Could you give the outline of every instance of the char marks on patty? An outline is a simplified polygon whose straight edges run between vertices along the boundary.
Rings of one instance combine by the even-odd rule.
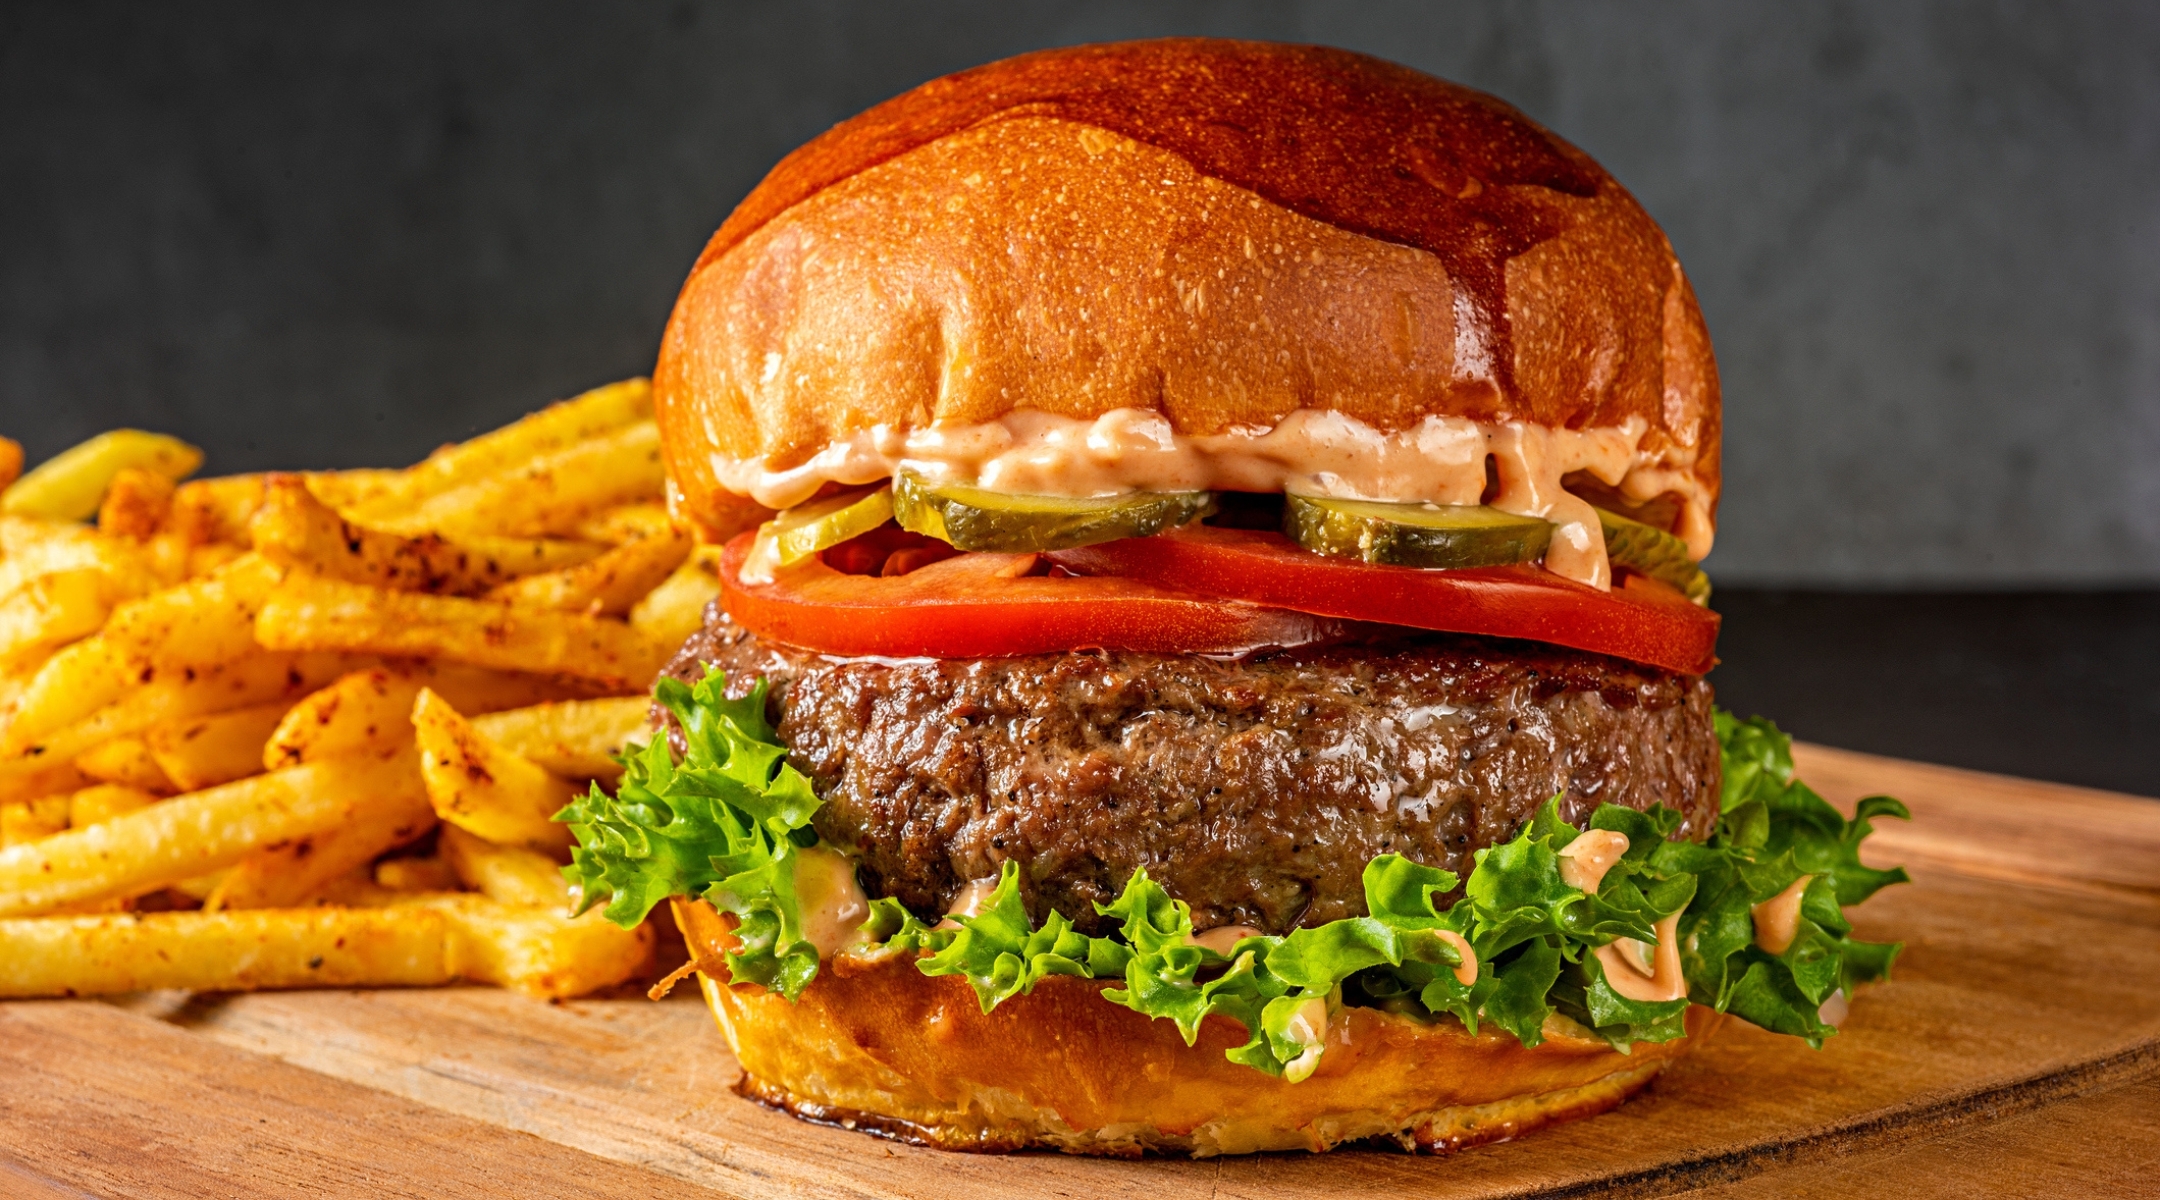
[[[1136,866],[1193,908],[1196,928],[1239,923],[1274,933],[1363,913],[1361,870],[1374,855],[1392,852],[1468,876],[1477,850],[1509,839],[1547,798],[1562,794],[1562,815],[1579,823],[1604,801],[1642,809],[1661,802],[1684,813],[1683,837],[1707,838],[1718,814],[1719,761],[1708,683],[1603,657],[1533,644],[1447,635],[1405,636],[1228,658],[1099,651],[974,660],[847,661],[759,640],[720,614],[670,665],[677,678],[695,679],[706,662],[726,670],[732,695],[770,678],[780,736],[826,802],[815,821],[820,836],[860,857],[867,886],[925,915],[943,911],[965,884],[1017,859],[1028,907],[1038,921],[1054,907],[1090,934],[1110,929],[1093,905],[1112,900]]]

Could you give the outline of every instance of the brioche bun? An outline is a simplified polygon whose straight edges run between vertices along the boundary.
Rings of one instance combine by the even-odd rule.
[[[1689,1010],[1688,1038],[1620,1054],[1602,1040],[1558,1035],[1531,1049],[1497,1029],[1471,1035],[1451,1019],[1428,1023],[1370,1008],[1344,1007],[1330,1021],[1328,1049],[1314,1075],[1295,1085],[1228,1061],[1223,1053],[1245,1041],[1245,1031],[1227,1018],[1211,1018],[1188,1048],[1173,1025],[1107,1002],[1097,994],[1113,983],[1053,975],[985,1015],[962,978],[922,976],[911,959],[831,959],[794,1003],[755,985],[730,986],[718,958],[725,922],[708,905],[678,902],[675,910],[695,959],[714,965],[700,980],[707,1000],[744,1071],[736,1091],[797,1116],[950,1150],[998,1152],[1035,1148],[1118,1156],[1160,1152],[1206,1156],[1276,1150],[1324,1151],[1346,1142],[1380,1140],[1411,1149],[1444,1152],[1521,1135],[1546,1124],[1607,1111],[1636,1093],[1723,1019],[1704,1007]]]
[[[933,81],[843,123],[785,158],[714,235],[681,291],[654,374],[655,406],[680,507],[712,528],[740,527],[743,503],[722,488],[714,458],[793,468],[834,441],[875,425],[904,429],[992,421],[1017,408],[1089,419],[1122,407],[1160,411],[1179,435],[1271,427],[1298,408],[1332,409],[1391,432],[1433,415],[1578,428],[1646,421],[1645,454],[1665,453],[1717,493],[1719,412],[1716,372],[1697,303],[1665,237],[1629,194],[1593,161],[1496,98],[1372,58],[1325,48],[1201,38],[1044,50]]]

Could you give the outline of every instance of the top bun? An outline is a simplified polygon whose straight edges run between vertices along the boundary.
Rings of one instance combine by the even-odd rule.
[[[721,483],[731,463],[786,470],[864,429],[975,425],[1025,408],[1086,420],[1120,409],[1156,410],[1182,436],[1272,427],[1298,409],[1332,410],[1388,432],[1437,416],[1583,430],[1643,423],[1637,459],[1714,506],[1718,483],[1719,394],[1709,340],[1691,289],[1664,235],[1628,192],[1588,157],[1494,97],[1371,57],[1320,47],[1173,38],[1041,51],[934,80],[841,124],[786,157],[726,220],[691,270],[667,329],[653,386],[670,472],[684,508],[711,526],[740,526],[742,505]]]

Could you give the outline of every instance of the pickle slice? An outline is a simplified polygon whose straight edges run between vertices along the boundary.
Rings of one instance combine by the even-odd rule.
[[[1285,500],[1284,532],[1305,549],[1325,555],[1358,558],[1368,562],[1425,568],[1460,568],[1532,562],[1542,557],[1551,541],[1552,525],[1545,520],[1505,513],[1487,506],[1359,501],[1289,495]]]
[[[845,493],[813,500],[781,512],[774,519],[761,525],[740,572],[745,583],[771,583],[778,568],[794,563],[881,526],[893,517],[893,489],[883,485],[871,490]]]
[[[1684,542],[1674,534],[1603,509],[1597,508],[1609,560],[1616,567],[1626,567],[1675,587],[1697,604],[1706,604],[1711,593],[1711,584],[1706,574],[1690,559]]]
[[[962,551],[1027,552],[1066,549],[1130,537],[1147,536],[1213,512],[1215,499],[1210,492],[1141,492],[1101,498],[1072,498],[999,492],[974,486],[933,484],[905,471],[894,479],[893,516],[903,528],[948,542]]]

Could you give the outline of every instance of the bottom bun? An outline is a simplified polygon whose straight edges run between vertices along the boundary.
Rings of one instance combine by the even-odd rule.
[[[1099,997],[1112,983],[1055,975],[985,1014],[961,977],[924,977],[911,959],[830,959],[795,1003],[755,985],[731,986],[701,972],[704,993],[744,1072],[737,1092],[800,1117],[945,1149],[987,1152],[1048,1148],[1073,1153],[1133,1156],[1152,1151],[1206,1156],[1280,1150],[1321,1151],[1367,1139],[1438,1153],[1519,1136],[1544,1125],[1606,1111],[1632,1096],[1722,1020],[1707,1008],[1689,1010],[1686,1038],[1617,1052],[1601,1039],[1551,1035],[1535,1049],[1496,1029],[1472,1035],[1450,1018],[1431,1023],[1370,1008],[1342,1007],[1330,1020],[1325,1051],[1314,1075],[1295,1085],[1226,1060],[1224,1053],[1248,1040],[1242,1025],[1211,1017],[1189,1048],[1170,1021],[1150,1019]],[[704,905],[676,905],[695,960],[716,967],[725,921]]]

